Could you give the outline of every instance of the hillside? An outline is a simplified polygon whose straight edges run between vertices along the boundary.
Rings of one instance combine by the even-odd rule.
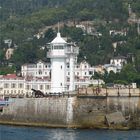
[[[133,65],[138,72],[140,72],[140,36],[138,30],[138,26],[137,22],[133,21],[134,17],[137,19],[140,18],[140,2],[136,0],[72,0],[52,0],[0,0],[0,63],[1,67],[7,67],[8,63],[13,63],[15,68],[18,70],[22,64],[27,63],[33,63],[40,59],[46,60],[46,53],[47,49],[44,47],[47,42],[51,41],[56,34],[57,28],[57,23],[60,22],[62,36],[65,36],[69,38],[69,40],[76,42],[80,48],[80,52],[78,61],[85,59],[92,65],[96,65],[108,63],[110,59],[115,56],[122,55],[128,57],[129,64],[134,63]],[[10,59],[6,60],[5,57],[5,53],[8,47],[4,40],[12,40],[10,47],[14,48],[14,54]],[[84,25],[86,29],[84,30],[81,28],[76,28],[76,25]],[[129,59],[130,54],[135,57],[135,61],[132,61],[131,56]],[[129,3],[132,9],[128,12]],[[117,48],[112,47],[117,43]],[[113,30],[116,33],[110,34]],[[133,13],[128,13],[131,11]]]

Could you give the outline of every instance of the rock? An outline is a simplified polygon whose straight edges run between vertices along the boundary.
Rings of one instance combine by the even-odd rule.
[[[126,122],[125,118],[122,113],[123,112],[113,112],[115,113],[108,114],[105,116],[107,124],[110,126],[112,124],[118,124],[125,123]]]

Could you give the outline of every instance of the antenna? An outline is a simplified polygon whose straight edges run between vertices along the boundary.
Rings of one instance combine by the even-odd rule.
[[[59,21],[58,23],[58,32],[59,34],[60,26]]]

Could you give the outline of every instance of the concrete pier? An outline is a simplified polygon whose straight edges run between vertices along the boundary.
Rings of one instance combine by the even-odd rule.
[[[139,128],[140,126],[140,97],[104,97],[99,96],[99,97],[95,96],[91,98],[87,97],[89,96],[83,98],[74,96],[76,97],[65,97],[37,98],[32,98],[14,99],[12,103],[8,106],[5,106],[0,114],[0,123],[3,124],[26,125],[36,126],[55,127],[66,127],[87,128],[101,128],[126,129]],[[116,121],[119,119],[115,119],[113,113],[116,113],[121,120],[122,118],[122,121]],[[106,120],[106,119],[110,119],[111,120]]]

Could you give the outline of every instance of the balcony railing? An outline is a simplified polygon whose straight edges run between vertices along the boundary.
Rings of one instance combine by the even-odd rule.
[[[79,48],[77,47],[69,46],[71,47],[66,47],[65,49],[65,53],[68,54],[78,54],[79,52]]]
[[[55,51],[55,52],[51,50],[47,52],[47,56],[48,58],[57,57],[67,57],[67,56],[63,50],[63,52],[57,51],[59,52]]]

